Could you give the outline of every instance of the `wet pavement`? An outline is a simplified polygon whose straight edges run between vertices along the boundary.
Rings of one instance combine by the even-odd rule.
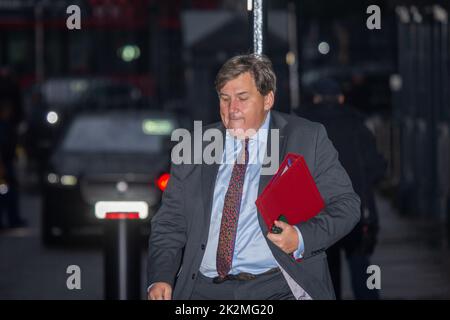
[[[379,211],[380,227],[379,242],[370,263],[380,267],[381,275],[381,283],[380,298],[385,299],[450,299],[450,250],[446,244],[444,231],[440,224],[428,221],[424,218],[405,217],[400,215],[387,199],[377,196],[377,204]],[[344,299],[352,299],[353,297],[350,286],[348,269],[344,263],[343,273],[344,281],[343,295]]]

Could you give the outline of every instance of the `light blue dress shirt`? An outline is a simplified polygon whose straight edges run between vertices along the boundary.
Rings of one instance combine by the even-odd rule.
[[[261,166],[266,149],[270,119],[270,111],[261,127],[249,140],[249,160],[244,181],[243,190],[236,237],[235,246],[230,274],[245,272],[255,274],[260,274],[279,265],[272,254],[260,227],[258,220],[255,200],[257,200]],[[212,278],[218,275],[216,268],[216,256],[225,195],[227,191],[235,159],[242,153],[243,141],[233,138],[227,131],[223,156],[216,180],[214,192],[209,234],[204,256],[199,271],[206,276]],[[301,258],[304,248],[303,239],[299,229],[295,227],[299,237],[299,248],[293,253],[296,259]]]

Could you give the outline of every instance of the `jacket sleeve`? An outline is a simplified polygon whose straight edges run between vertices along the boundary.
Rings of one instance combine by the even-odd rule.
[[[360,219],[360,200],[358,196],[354,191],[350,179],[345,170],[340,163],[338,159],[338,153],[327,135],[325,127],[319,124],[316,136],[316,144],[314,168],[312,173],[317,186],[325,202],[325,207],[318,215],[303,223],[297,225],[302,235],[304,242],[304,259],[324,251],[351,231]]]
[[[158,282],[167,282],[173,287],[177,271],[180,265],[182,256],[182,251],[186,242],[186,219],[184,215],[183,190],[183,184],[181,178],[182,165],[176,165],[172,164],[169,181],[163,194],[161,206],[152,219],[151,224],[151,233],[149,238],[147,271],[148,281],[148,285]]]

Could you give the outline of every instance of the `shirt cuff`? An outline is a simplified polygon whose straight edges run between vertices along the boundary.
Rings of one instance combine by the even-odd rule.
[[[292,253],[295,259],[299,259],[303,257],[304,251],[304,243],[302,235],[300,231],[297,227],[298,226],[292,226],[296,229],[298,236],[299,242],[298,249]]]

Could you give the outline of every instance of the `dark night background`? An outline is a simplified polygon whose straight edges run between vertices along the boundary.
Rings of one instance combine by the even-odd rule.
[[[219,120],[218,101],[214,86],[214,78],[220,66],[232,55],[251,52],[251,30],[246,0],[167,0],[0,0],[0,108],[12,107],[14,116],[9,118],[17,135],[1,140],[13,150],[11,188],[0,178],[1,209],[7,207],[6,194],[14,192],[18,198],[18,211],[23,220],[14,228],[8,227],[6,210],[0,217],[0,299],[104,299],[102,232],[93,212],[94,195],[103,198],[141,199],[148,202],[150,215],[157,209],[169,163],[170,131],[177,127],[191,128],[193,120],[201,120],[206,124]],[[375,187],[380,227],[377,244],[371,262],[381,267],[381,299],[450,299],[450,171],[449,26],[448,21],[449,5],[447,1],[388,0],[382,1],[268,0],[267,5],[267,29],[264,52],[272,61],[278,77],[275,110],[302,115],[311,103],[311,84],[320,78],[331,77],[338,81],[349,105],[357,109],[375,138],[378,150],[387,161],[386,175]],[[147,218],[139,227],[142,245],[141,296],[145,297],[145,250],[149,222]],[[81,8],[81,30],[68,30],[66,7],[76,4]],[[381,30],[368,30],[366,7],[374,4],[381,8]],[[81,269],[81,290],[67,290],[68,265],[78,265]],[[343,299],[353,299],[348,267],[343,266]],[[150,150],[141,150],[148,143]]]

